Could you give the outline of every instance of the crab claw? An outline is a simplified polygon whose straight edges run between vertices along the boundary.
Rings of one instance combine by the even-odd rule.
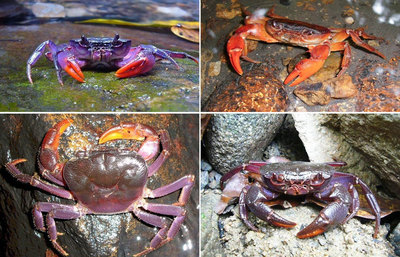
[[[67,66],[63,67],[66,72],[72,77],[78,81],[83,83],[84,81],[84,76],[78,64],[73,60],[68,60],[66,61],[66,65]]]
[[[330,53],[330,46],[326,45],[321,45],[313,48],[309,51],[311,56],[310,59],[304,59],[297,63],[293,71],[287,77],[284,82],[285,85],[289,83],[294,79],[290,86],[294,86],[300,83],[321,69],[326,60]]]
[[[159,144],[160,142],[159,136],[155,130],[149,126],[137,123],[136,124],[130,123],[126,123],[111,128],[102,134],[99,140],[99,145],[112,140],[123,139],[137,140],[141,141],[145,140],[137,152],[146,160],[150,160],[158,153],[160,146]]]
[[[123,78],[130,77],[142,74],[147,72],[151,70],[155,63],[155,59],[153,55],[144,55],[134,59],[116,71],[115,75],[119,78]]]
[[[243,51],[245,47],[245,43],[244,38],[241,37],[240,34],[236,34],[230,38],[227,44],[227,49],[230,60],[231,63],[236,72],[240,75],[244,74],[240,65],[240,58],[242,55]]]

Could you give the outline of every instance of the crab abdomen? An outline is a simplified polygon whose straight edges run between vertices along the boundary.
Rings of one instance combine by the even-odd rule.
[[[64,179],[70,190],[79,203],[86,207],[95,213],[116,213],[125,211],[129,206],[142,196],[147,179],[147,168],[146,163],[142,157],[135,152],[124,150],[106,150],[102,151],[96,151],[84,153],[82,152],[78,153],[78,157],[69,161],[65,165],[63,174]]]

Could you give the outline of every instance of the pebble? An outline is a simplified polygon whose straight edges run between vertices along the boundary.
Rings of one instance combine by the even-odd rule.
[[[41,18],[62,18],[66,16],[65,9],[62,5],[49,3],[36,3],[32,5],[32,11],[35,16]]]
[[[206,171],[202,171],[201,174],[201,189],[203,189],[208,185],[209,175],[208,177],[208,172]]]
[[[353,24],[355,22],[353,17],[346,17],[345,20],[346,23],[349,24]]]
[[[206,171],[208,172],[212,170],[212,166],[208,163],[203,160],[201,162],[201,170]]]

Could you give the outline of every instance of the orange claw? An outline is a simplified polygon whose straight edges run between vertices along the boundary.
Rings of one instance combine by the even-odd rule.
[[[78,81],[83,83],[84,81],[84,76],[80,68],[76,62],[72,60],[67,60],[67,65],[64,69],[69,75]]]
[[[135,59],[122,67],[116,71],[115,75],[119,78],[122,78],[134,76],[140,74],[142,71],[141,67],[144,65],[147,59],[146,58],[142,58],[138,60]]]
[[[236,72],[240,75],[244,74],[240,65],[240,58],[242,55],[243,50],[245,47],[245,42],[243,38],[238,34],[236,34],[230,38],[227,44],[227,49],[230,60],[231,63]]]
[[[311,55],[310,59],[304,59],[297,63],[293,71],[287,77],[284,82],[285,85],[295,79],[290,86],[294,86],[297,85],[314,74],[321,69],[325,61],[330,53],[330,46],[326,45],[320,45],[315,47],[310,50],[310,55]]]
[[[71,119],[63,119],[65,120],[59,122],[52,128],[47,132],[44,139],[42,144],[42,148],[46,149],[50,149],[56,152],[58,148],[60,137],[67,128],[72,124],[73,124],[73,120]]]
[[[156,132],[151,128],[148,126],[136,123],[134,124],[130,123],[127,123],[116,126],[115,126],[109,129],[102,134],[99,140],[99,144],[102,144],[112,140],[123,139],[129,139],[143,141],[146,137],[151,136],[156,136],[158,137]]]

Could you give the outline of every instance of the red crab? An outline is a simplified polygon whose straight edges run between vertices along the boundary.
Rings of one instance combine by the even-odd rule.
[[[227,43],[227,50],[232,66],[239,75],[243,74],[239,61],[240,57],[248,62],[259,63],[247,57],[246,39],[258,40],[270,43],[284,43],[307,48],[311,58],[302,60],[296,64],[295,68],[284,81],[285,85],[292,81],[291,86],[297,85],[321,69],[325,61],[332,51],[343,51],[344,55],[341,64],[341,70],[337,76],[341,76],[349,66],[351,57],[351,49],[349,43],[343,41],[350,37],[359,46],[364,48],[371,52],[376,54],[385,59],[384,55],[371,46],[362,41],[360,37],[367,39],[383,39],[365,33],[363,28],[354,29],[336,28],[329,28],[300,21],[292,20],[282,16],[276,15],[273,7],[268,11],[267,16],[261,15],[259,11],[246,17],[244,22],[245,24],[237,29]]]
[[[15,165],[27,160],[18,159],[6,164],[5,167],[14,178],[23,183],[28,183],[37,188],[59,197],[75,200],[77,204],[73,205],[45,202],[37,202],[33,209],[34,224],[37,229],[43,232],[47,231],[52,244],[63,256],[69,255],[57,242],[58,233],[55,224],[55,219],[76,219],[88,214],[114,214],[131,212],[142,221],[160,229],[151,241],[150,246],[135,256],[144,255],[160,247],[174,238],[187,215],[183,207],[187,202],[194,183],[194,175],[187,175],[168,185],[152,190],[146,187],[146,183],[149,177],[156,173],[169,156],[170,142],[169,133],[165,130],[157,131],[149,126],[141,124],[123,124],[111,128],[102,134],[99,140],[99,145],[114,139],[131,139],[144,141],[137,152],[130,149],[107,149],[87,151],[78,151],[75,157],[63,163],[59,162],[58,148],[60,136],[74,122],[67,118],[57,124],[47,132],[40,148],[38,159],[38,163],[42,177],[58,186],[53,185],[37,177],[23,174]],[[149,203],[144,199],[161,197],[182,189],[178,202],[171,205],[153,203]],[[175,217],[170,227],[164,218],[156,214],[166,215]],[[157,157],[152,164],[148,165],[147,162]],[[47,213],[46,222],[44,222],[43,213]],[[162,150],[160,154],[160,141]]]
[[[240,217],[250,229],[258,232],[258,228],[247,219],[249,211],[259,218],[273,225],[288,228],[294,227],[296,223],[289,221],[278,215],[268,206],[268,202],[272,201],[281,195],[306,196],[319,202],[325,203],[325,207],[311,224],[297,233],[297,238],[306,238],[315,236],[324,232],[330,227],[344,223],[356,215],[360,205],[358,192],[354,185],[360,185],[375,218],[375,228],[374,237],[376,238],[379,230],[381,215],[381,211],[375,196],[365,183],[355,176],[351,174],[336,171],[333,167],[346,165],[346,163],[338,162],[325,163],[291,162],[284,158],[272,158],[265,162],[253,161],[233,169],[221,178],[221,186],[223,190],[221,199],[214,210],[219,214],[223,212],[231,199],[239,197],[239,207]],[[250,178],[255,182],[249,182]]]

